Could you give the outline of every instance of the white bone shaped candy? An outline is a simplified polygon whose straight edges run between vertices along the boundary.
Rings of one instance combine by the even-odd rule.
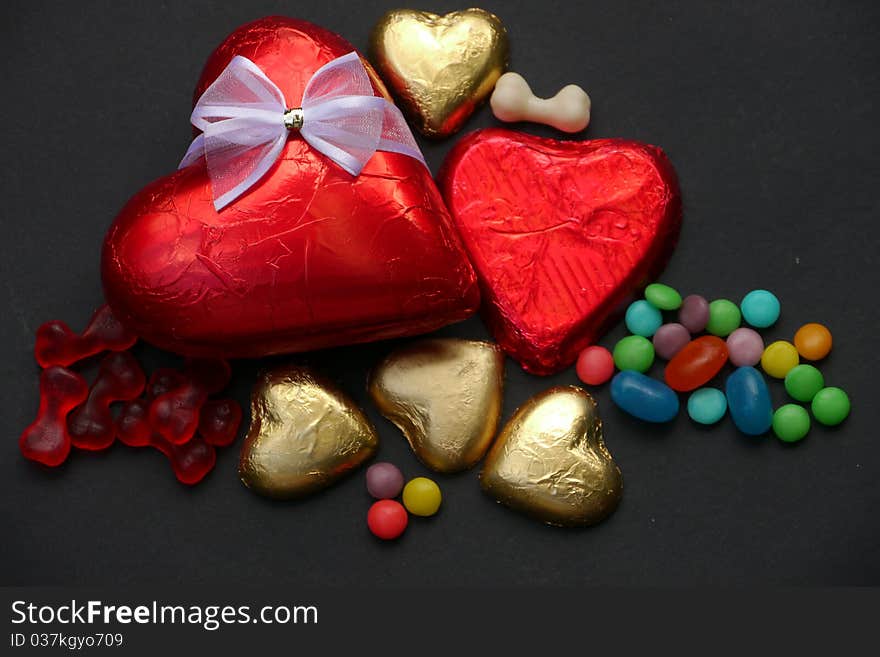
[[[580,87],[573,84],[565,86],[553,98],[543,99],[535,96],[525,79],[517,73],[507,72],[497,80],[490,102],[493,113],[497,119],[507,122],[528,121],[549,125],[565,132],[571,133],[578,132],[586,128],[590,120],[591,101],[587,93]]]

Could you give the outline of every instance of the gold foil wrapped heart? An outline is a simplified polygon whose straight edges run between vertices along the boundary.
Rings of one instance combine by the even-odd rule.
[[[241,449],[239,472],[242,482],[253,491],[269,497],[280,498],[302,497],[326,487],[374,455],[378,445],[378,435],[369,420],[348,396],[308,368],[296,366],[285,366],[262,374],[253,390],[251,402],[251,426]]]
[[[442,15],[408,9],[392,10],[385,14],[373,29],[370,41],[373,62],[414,126],[424,135],[432,137],[445,137],[457,132],[479,103],[486,99],[507,67],[509,46],[506,30],[498,17],[484,10],[473,8]]]
[[[504,357],[500,349],[491,343],[457,339],[427,339],[412,343],[394,351],[374,370],[370,378],[369,391],[380,412],[401,429],[418,458],[428,467],[439,472],[456,472],[472,467],[486,452],[498,427],[503,399]]]
[[[622,494],[622,474],[604,444],[601,420],[598,415],[596,402],[586,391],[573,386],[552,388],[531,398],[517,410],[504,428],[487,456],[480,478],[483,490],[499,502],[530,515],[548,524],[562,526],[579,526],[597,523],[615,511]]]

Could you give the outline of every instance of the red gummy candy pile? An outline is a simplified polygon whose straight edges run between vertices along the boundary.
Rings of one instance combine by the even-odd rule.
[[[40,404],[37,418],[21,435],[19,445],[24,457],[51,466],[56,466],[65,461],[70,451],[71,438],[67,428],[67,417],[70,412],[87,399],[89,392],[88,384],[82,376],[61,366],[50,366],[42,372],[40,380]]]
[[[232,399],[212,398],[228,385],[231,374],[228,362],[217,359],[188,359],[182,370],[163,368],[155,370],[148,381],[137,359],[128,351],[137,338],[126,331],[105,304],[97,310],[86,329],[79,336],[61,321],[48,322],[37,329],[35,359],[44,368],[40,382],[40,405],[36,420],[22,433],[19,443],[22,454],[27,458],[49,466],[60,466],[70,453],[71,445],[84,450],[108,449],[117,440],[131,447],[154,447],[167,457],[178,480],[189,485],[198,483],[214,468],[217,448],[230,445],[236,438],[242,417],[241,406]],[[101,361],[97,375],[90,388],[81,375],[67,367],[104,351],[111,351]],[[119,414],[114,418],[113,405],[122,402]]]
[[[57,320],[48,322],[39,327],[36,334],[35,349],[35,357],[41,367],[45,368],[55,365],[67,366],[104,351],[125,351],[135,344],[137,337],[126,330],[115,317],[109,307],[105,304],[96,311],[85,330],[77,336],[65,323]]]
[[[110,447],[115,438],[115,427],[111,406],[113,402],[135,399],[142,393],[145,385],[145,377],[141,367],[133,355],[128,351],[109,354],[101,363],[97,377],[90,388],[88,398],[68,416],[67,425],[72,444],[79,449],[100,450]]]

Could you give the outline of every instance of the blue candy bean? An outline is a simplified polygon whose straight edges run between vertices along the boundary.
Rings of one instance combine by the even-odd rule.
[[[769,391],[762,375],[754,367],[740,367],[729,376],[726,382],[726,393],[729,412],[734,423],[740,431],[748,435],[760,435],[766,433],[772,425],[773,411]]]
[[[780,303],[777,297],[772,293],[766,290],[753,290],[744,297],[740,305],[742,314],[746,321],[751,325],[758,328],[765,328],[771,326],[778,320],[780,313]]]
[[[702,388],[693,392],[688,400],[687,407],[689,416],[695,421],[701,424],[708,425],[714,424],[720,421],[723,417],[727,409],[727,401],[725,395],[721,390],[714,388]]]
[[[645,337],[651,337],[662,324],[663,320],[661,312],[646,300],[639,300],[632,303],[628,308],[625,314],[625,323],[627,328],[631,333]]]
[[[611,381],[611,397],[613,402],[624,411],[644,421],[659,423],[670,421],[675,418],[679,410],[679,399],[675,392],[668,386],[662,382],[635,371],[629,370],[619,372]]]

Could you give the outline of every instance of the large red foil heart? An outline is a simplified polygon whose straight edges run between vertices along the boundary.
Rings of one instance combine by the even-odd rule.
[[[292,134],[276,166],[253,188],[218,214],[213,207],[210,183],[202,162],[153,182],[133,197],[121,211],[105,238],[102,272],[106,298],[118,318],[139,336],[163,348],[187,355],[245,357],[306,350],[427,332],[471,315],[479,305],[478,285],[429,171],[420,162],[400,154],[377,152],[356,179],[309,146],[298,134]],[[194,94],[194,103],[236,54],[252,59],[279,87],[290,104],[298,105],[307,82],[320,66],[355,49],[339,36],[307,22],[272,16],[240,27],[210,55]],[[387,95],[373,70],[367,65],[377,95]]]
[[[655,147],[626,140],[557,141],[499,129],[487,129],[464,137],[449,154],[437,179],[476,270],[483,293],[483,315],[502,348],[532,373],[551,374],[573,363],[579,351],[599,338],[621,306],[642,286],[660,273],[675,244],[681,223],[681,201],[675,173],[663,152]]]

